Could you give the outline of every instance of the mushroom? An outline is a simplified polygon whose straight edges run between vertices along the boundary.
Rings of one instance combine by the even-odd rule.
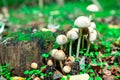
[[[90,21],[88,17],[84,16],[82,16],[78,17],[74,22],[74,25],[78,27],[79,28],[86,28],[90,26]]]
[[[72,62],[75,62],[75,58],[73,56],[69,56],[68,59],[69,60]]]
[[[93,44],[97,37],[97,33],[96,30],[93,30],[93,31],[89,33],[89,40],[87,49],[86,53],[88,53],[90,48],[91,44]]]
[[[77,47],[76,55],[77,59],[79,55],[80,46],[82,35],[82,29],[86,28],[90,26],[90,21],[88,17],[85,16],[81,16],[79,17],[74,21],[74,25],[78,27],[79,27],[79,35]]]
[[[63,50],[59,50],[55,52],[54,57],[56,60],[60,61],[65,60],[66,56]]]
[[[62,70],[64,71],[62,72],[69,73],[71,71],[71,67],[69,66],[64,66]]]
[[[95,22],[91,22],[90,27],[92,27],[94,30],[96,27],[96,26]]]
[[[47,63],[48,66],[52,66],[53,64],[52,60],[48,60]]]
[[[79,33],[79,29],[77,28],[73,28],[70,30],[77,31],[75,32]]]
[[[76,40],[78,37],[78,35],[76,31],[72,30],[71,30],[67,32],[67,38],[71,39],[70,40],[69,51],[69,56],[73,55],[72,54],[72,40]]]
[[[59,50],[57,49],[53,49],[50,54],[53,58],[54,56],[54,54],[57,53],[55,52]],[[56,64],[56,60],[54,58],[54,64]]]
[[[53,55],[57,52],[55,51],[59,51],[57,49],[53,49],[50,54],[53,58],[55,56]]]
[[[67,32],[67,38],[68,38],[72,40],[76,40],[78,37],[78,36],[77,32],[76,32],[72,30],[71,30]]]
[[[41,80],[39,77],[35,77],[33,80]]]
[[[70,56],[66,59],[65,64],[66,65],[72,66],[75,61],[75,58],[72,56]]]
[[[88,27],[89,32],[92,33],[94,29],[92,27]]]
[[[61,45],[61,51],[63,47],[63,43],[64,45],[67,41],[67,37],[64,35],[58,35],[56,39],[57,44]]]
[[[34,62],[32,63],[31,64],[31,68],[36,69],[37,69],[38,65],[38,64]]]
[[[92,20],[92,13],[94,12],[98,12],[99,10],[99,8],[94,4],[90,4],[92,5],[89,5],[86,9],[91,12],[90,16],[89,17],[90,20]]]
[[[87,6],[87,10],[91,12],[98,12],[99,10],[99,8],[94,4],[90,4],[92,5]]]
[[[63,50],[59,50],[55,52],[54,57],[57,61],[58,60],[61,68],[61,70],[63,66],[62,61],[65,60],[66,56]]]
[[[93,30],[93,32],[90,32],[89,37],[89,39],[90,43],[94,43],[94,41],[95,41],[97,37],[97,33],[96,30]]]

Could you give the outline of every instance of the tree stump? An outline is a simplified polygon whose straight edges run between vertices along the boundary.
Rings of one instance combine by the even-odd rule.
[[[0,64],[7,64],[5,63],[10,64],[8,65],[14,68],[13,72],[12,70],[12,75],[16,76],[14,75],[24,76],[24,74],[23,74],[26,69],[30,69],[30,66],[32,62],[34,62],[38,63],[39,67],[42,65],[44,65],[43,59],[41,55],[43,54],[41,53],[47,53],[50,49],[51,45],[47,45],[47,47],[44,46],[45,41],[41,40],[32,40],[34,41],[24,42],[19,42],[15,44],[11,43],[7,45],[4,45],[0,44]]]

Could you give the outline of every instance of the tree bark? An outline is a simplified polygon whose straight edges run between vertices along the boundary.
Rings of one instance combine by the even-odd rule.
[[[26,69],[30,69],[30,66],[32,62],[36,62],[39,66],[38,67],[40,67],[42,65],[44,65],[43,58],[41,55],[43,54],[41,53],[47,53],[50,49],[48,46],[52,47],[50,46],[52,45],[48,45],[46,48],[44,45],[44,41],[40,40],[32,40],[34,41],[26,42],[20,42],[16,44],[11,44],[3,46],[4,45],[0,45],[0,64],[4,64],[8,63],[9,65],[10,66],[14,68],[14,71],[12,71],[12,75],[26,76],[23,74]]]

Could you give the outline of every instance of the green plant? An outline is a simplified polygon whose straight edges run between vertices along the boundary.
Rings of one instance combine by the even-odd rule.
[[[0,65],[0,75],[4,77],[8,80],[11,80],[12,76],[11,77],[11,72],[9,72],[13,69],[12,68],[8,68],[9,66],[9,64],[3,64],[5,65]]]
[[[26,70],[25,69],[24,74],[29,76],[30,77],[26,78],[26,80],[30,80],[34,77],[32,76],[38,76],[39,77],[43,76],[43,77],[48,75],[42,72],[38,69],[32,69],[30,70]],[[41,68],[42,68],[42,67],[41,66]]]

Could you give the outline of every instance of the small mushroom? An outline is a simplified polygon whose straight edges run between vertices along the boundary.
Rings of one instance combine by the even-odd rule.
[[[94,30],[96,27],[96,26],[95,22],[91,22],[90,27],[92,27]]]
[[[72,62],[75,62],[75,58],[73,56],[69,56],[68,59],[69,60]]]
[[[48,60],[47,63],[48,66],[52,66],[53,64],[52,60]]]
[[[95,43],[93,42],[95,41],[97,37],[97,33],[96,30],[93,30],[93,32],[90,32],[89,36],[89,40],[91,43]]]
[[[61,45],[61,50],[63,46],[67,41],[67,37],[64,35],[58,35],[56,39],[57,44]]]
[[[52,49],[51,53],[49,54],[53,57],[55,56],[53,55],[57,52],[55,51],[59,51],[56,49]]]
[[[31,68],[36,69],[37,69],[38,65],[38,64],[34,62],[32,63],[31,64]]]
[[[65,60],[66,56],[63,50],[59,50],[54,54],[54,58],[59,61],[61,69],[62,69],[63,66],[62,61]]]
[[[71,67],[69,66],[64,66],[63,68],[63,72],[68,73],[71,71]]]
[[[39,77],[35,77],[33,80],[41,80]]]
[[[75,30],[71,30],[67,32],[67,38],[72,39],[70,40],[75,40],[79,37],[78,36],[77,32],[73,31]]]
[[[94,4],[92,4],[88,6],[87,9],[87,10],[91,12],[91,13],[89,17],[90,20],[92,20],[92,16],[93,18],[92,14],[93,15],[92,13],[94,12],[98,12],[99,10],[99,8]]]
[[[87,9],[88,11],[93,12],[98,12],[99,10],[99,8],[94,4],[92,4],[88,6]]]
[[[79,27],[79,35],[77,47],[76,55],[77,59],[79,55],[79,52],[81,44],[82,33],[82,29],[86,28],[90,26],[90,19],[88,17],[84,16],[82,16],[78,17],[74,22],[74,25],[78,27]]]
[[[65,64],[66,65],[72,66],[75,61],[75,58],[72,56],[70,56],[66,59]]]
[[[88,27],[89,33],[92,33],[94,29],[92,27]]]
[[[69,56],[73,55],[72,54],[72,40],[76,40],[78,37],[78,35],[76,31],[72,30],[71,30],[67,32],[67,38],[71,39],[70,40],[69,51]]]
[[[70,30],[77,31],[75,32],[79,33],[79,29],[77,28],[73,28]]]
[[[65,60],[66,56],[63,50],[59,50],[55,52],[57,53],[54,54],[54,58],[59,61],[64,60]]]

